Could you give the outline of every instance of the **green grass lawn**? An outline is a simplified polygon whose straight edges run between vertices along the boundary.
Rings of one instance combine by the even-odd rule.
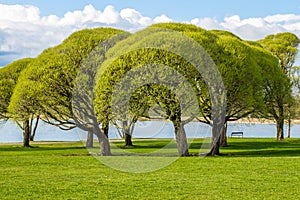
[[[34,148],[26,149],[16,145],[0,145],[0,199],[300,199],[300,139],[294,139],[278,142],[273,139],[261,139],[229,138],[229,146],[221,149],[225,156],[213,157],[183,157],[178,159],[170,165],[156,171],[147,173],[127,173],[110,168],[98,161],[94,156],[86,156],[90,150],[85,149],[82,142],[73,143],[33,144]],[[137,140],[134,147],[124,151],[139,153],[149,153],[165,145],[169,141],[163,140]],[[201,146],[202,140],[194,140],[189,152],[198,153]],[[116,146],[122,147],[123,143],[115,142]],[[116,159],[129,157],[112,156]],[[132,160],[136,156],[130,156]],[[117,149],[113,147],[113,152]]]

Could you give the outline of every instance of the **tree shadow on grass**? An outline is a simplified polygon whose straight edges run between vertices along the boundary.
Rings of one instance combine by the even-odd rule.
[[[259,139],[249,138],[230,138],[227,147],[222,147],[220,151],[221,151],[222,156],[235,157],[300,157],[300,139],[294,139],[281,141],[277,141],[269,138],[265,139],[263,138]],[[123,142],[119,142],[115,143],[117,149],[118,148],[132,150],[144,149],[150,152],[163,147],[171,141],[165,140],[138,140],[133,143],[136,144],[132,147],[125,147]],[[203,145],[204,139],[196,139],[190,144],[189,148],[191,152],[199,152],[200,149],[207,148],[209,149],[210,145],[209,141],[205,140],[206,144],[207,145]],[[168,148],[172,148],[177,149],[176,144],[171,144]],[[194,153],[193,153],[190,155],[199,155]]]
[[[300,157],[300,139],[294,139],[290,140],[278,141],[271,139],[245,139],[243,142],[243,139],[236,139],[238,140],[231,139],[231,140],[228,147],[224,147],[221,149],[221,153],[223,150],[225,154],[229,156],[233,156],[235,157],[239,156],[246,157]]]
[[[264,139],[242,138],[229,138],[227,147],[222,147],[220,150],[223,156],[234,157],[300,157],[300,139],[290,139],[282,141],[277,141],[273,139]],[[84,153],[85,150],[87,150],[82,142],[72,143],[61,143],[57,143],[49,144],[37,144],[33,143],[33,148],[23,148],[21,144],[11,145],[0,145],[0,155],[2,151],[3,152],[49,152],[54,151],[76,153]],[[112,150],[118,148],[123,149],[127,149],[132,153],[150,153],[163,148],[168,145],[167,151],[170,152],[168,149],[176,151],[177,147],[175,143],[169,142],[172,140],[163,140],[165,139],[152,140],[138,139],[134,141],[134,146],[130,148],[124,146],[124,142],[112,142]],[[195,139],[189,147],[191,152],[199,152],[200,149],[203,148],[203,139]],[[99,145],[95,144],[94,150],[99,149]],[[205,148],[209,148],[210,144],[208,142]]]
[[[56,151],[56,150],[60,151],[67,150],[78,150],[87,149],[83,146],[67,146],[69,145],[64,146],[60,146],[58,147],[54,145],[53,147],[47,145],[47,146],[35,144],[34,144],[30,147],[24,147],[21,145],[5,145],[1,146],[0,144],[0,152],[13,152],[28,151],[32,152],[39,151]]]
[[[298,149],[291,149],[287,150],[268,150],[250,151],[243,151],[231,153],[226,154],[226,156],[239,157],[299,157],[300,159],[300,150]]]

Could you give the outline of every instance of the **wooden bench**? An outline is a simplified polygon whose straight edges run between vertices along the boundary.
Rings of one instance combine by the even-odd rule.
[[[240,136],[243,137],[243,132],[231,132],[231,137],[235,136],[239,136],[240,138]]]

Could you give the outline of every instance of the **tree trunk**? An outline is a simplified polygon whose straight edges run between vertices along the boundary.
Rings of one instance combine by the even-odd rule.
[[[100,156],[110,156],[111,154],[109,142],[107,137],[103,135],[103,134],[102,132],[100,136],[98,135],[97,134],[99,145],[100,143]]]
[[[103,125],[103,133],[98,126],[95,126],[94,131],[95,135],[97,136],[100,148],[100,155],[103,156],[109,156],[111,155],[111,151],[108,136],[108,132],[109,128],[108,124],[104,124],[106,125]]]
[[[125,133],[125,146],[133,146],[132,139],[132,138],[131,134]]]
[[[30,123],[29,119],[28,119],[24,121],[23,124],[23,147],[30,147]]]
[[[223,147],[227,147],[228,146],[227,139],[227,133],[226,135],[227,131],[227,122],[226,122],[223,127],[222,130],[222,132],[220,138],[220,146]]]
[[[283,105],[280,105],[279,108],[279,115],[276,121],[277,125],[277,140],[283,140],[284,138],[284,130],[283,132],[284,126],[284,110]]]
[[[35,126],[34,127],[30,136],[30,141],[34,141],[34,139],[38,125],[40,117],[38,116],[36,120]]]
[[[93,132],[92,131],[88,131],[86,144],[86,148],[93,148]]]
[[[206,155],[211,156],[220,155],[220,137],[223,131],[224,123],[221,118],[223,116],[221,115],[220,115],[213,120],[212,135],[212,140],[211,149],[209,153]]]
[[[125,146],[133,146],[132,139],[132,133],[130,131],[130,126],[129,128],[128,123],[127,121],[123,121],[123,130],[125,138]]]
[[[216,128],[216,127],[213,126],[213,128],[212,132],[213,132],[211,148],[210,153],[209,151],[208,156],[211,156],[220,155],[220,150],[219,152],[220,145],[219,141],[220,133],[221,130]]]
[[[288,120],[288,129],[287,138],[290,138],[291,136],[291,118],[290,109],[289,107]]]
[[[278,120],[277,123],[276,127],[277,125],[277,140],[283,140],[284,138],[283,128],[284,126],[284,120]]]
[[[173,123],[175,130],[175,134],[177,146],[179,156],[189,156],[188,145],[186,135],[186,133],[184,129],[184,125],[179,121],[179,122],[174,121]]]

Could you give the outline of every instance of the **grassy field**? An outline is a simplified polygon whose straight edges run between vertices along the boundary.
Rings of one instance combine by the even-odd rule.
[[[260,139],[230,138],[228,147],[221,149],[225,156],[200,158],[195,156],[179,158],[171,164],[155,172],[143,173],[126,173],[108,167],[100,162],[94,156],[88,156],[88,151],[81,142],[73,143],[37,143],[32,145],[36,148],[25,149],[16,144],[0,145],[0,199],[300,199],[300,139],[293,139],[282,142],[277,142],[273,139]],[[132,152],[152,152],[168,142],[164,140],[134,140],[135,147],[125,150]],[[194,140],[189,152],[198,153],[202,140]],[[123,143],[115,143],[121,147]],[[116,160],[120,156],[114,156]]]

